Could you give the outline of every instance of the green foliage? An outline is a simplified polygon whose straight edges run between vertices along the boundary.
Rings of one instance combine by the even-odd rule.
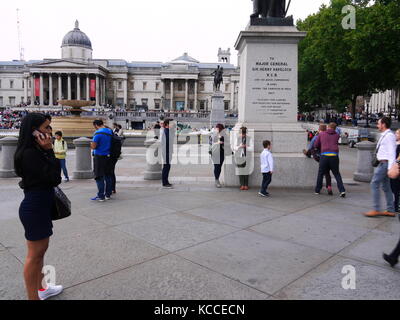
[[[381,90],[391,89],[399,86],[400,80],[400,5],[399,0],[385,1],[371,1],[331,0],[331,4],[327,6],[321,6],[319,12],[308,17],[304,21],[298,20],[297,25],[299,30],[308,32],[307,37],[299,44],[299,101],[300,109],[304,110],[305,106],[327,104],[332,104],[338,109],[342,109],[345,104],[352,102],[353,108],[353,114],[357,96]],[[342,26],[342,21],[346,14],[342,14],[342,8],[347,5],[353,5],[356,9],[356,29],[345,30]]]

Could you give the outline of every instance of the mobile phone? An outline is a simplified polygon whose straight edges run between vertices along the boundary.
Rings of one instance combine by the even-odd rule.
[[[45,140],[45,135],[38,131],[38,130],[34,130],[32,134],[34,137],[39,139],[39,138],[43,140],[44,138]]]

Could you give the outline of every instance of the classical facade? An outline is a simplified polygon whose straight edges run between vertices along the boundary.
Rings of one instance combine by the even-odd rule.
[[[47,106],[56,106],[58,100],[90,100],[95,102],[97,106],[112,105],[126,107],[143,107],[149,110],[172,110],[209,111],[211,106],[211,96],[213,92],[213,78],[211,74],[220,64],[224,69],[224,82],[221,88],[224,95],[225,110],[229,112],[237,112],[239,80],[240,73],[238,68],[230,63],[230,50],[218,50],[218,63],[203,63],[191,57],[186,53],[170,62],[128,62],[123,60],[107,59],[92,59],[93,49],[92,44],[88,36],[79,29],[78,20],[73,30],[66,34],[62,41],[61,52],[61,59],[46,59],[39,61],[12,61],[0,62],[0,106],[16,106],[21,104]]]

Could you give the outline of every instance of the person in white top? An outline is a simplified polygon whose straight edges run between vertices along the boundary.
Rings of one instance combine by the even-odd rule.
[[[261,172],[263,175],[263,179],[260,192],[259,191],[259,195],[264,197],[269,196],[267,189],[270,184],[272,180],[272,176],[274,169],[274,163],[272,154],[270,150],[271,150],[271,142],[267,140],[263,142],[264,151],[262,152],[260,156],[261,168]]]
[[[393,194],[391,190],[389,177],[388,176],[388,170],[392,167],[396,160],[396,138],[394,134],[390,129],[391,125],[391,119],[387,117],[383,117],[378,121],[377,128],[381,132],[381,136],[378,142],[376,150],[377,152],[377,160],[379,161],[379,165],[375,170],[371,183],[371,192],[373,196],[374,210],[368,212],[363,215],[368,217],[385,216],[396,217],[393,199]],[[380,187],[381,185],[385,195],[387,206],[387,210],[383,212],[380,209]]]

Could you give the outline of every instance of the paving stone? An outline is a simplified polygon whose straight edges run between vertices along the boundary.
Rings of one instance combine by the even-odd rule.
[[[165,216],[158,217],[123,225],[118,226],[117,228],[134,236],[166,250],[173,251],[179,250],[202,242],[222,236],[235,231],[237,229],[226,225],[222,225],[213,221],[190,215],[184,214],[173,214]]]
[[[0,251],[0,300],[17,300],[26,299],[26,293],[24,285],[23,270],[23,265],[12,255],[7,251]]]
[[[338,223],[321,219],[314,219],[294,214],[286,216],[251,227],[251,230],[283,240],[286,240],[334,253],[339,251],[346,247],[363,235],[370,231],[369,229],[348,225]]]
[[[170,190],[165,190],[161,195],[155,194],[155,196],[151,198],[147,198],[143,199],[143,200],[155,205],[168,208],[177,211],[184,211],[202,207],[207,204],[216,203],[221,202],[218,200],[212,200],[208,198],[199,196],[195,194],[188,192],[174,192],[174,188]]]
[[[239,202],[253,205],[277,210],[282,211],[287,213],[291,213],[329,201],[330,199],[327,197],[319,196],[321,197],[315,197],[311,190],[309,195],[298,194],[297,191],[292,190],[272,189],[270,191],[269,189],[270,195],[268,198],[258,196],[258,190],[249,194],[246,198],[242,199],[238,199]],[[288,196],[290,193],[290,197]]]
[[[268,294],[272,294],[287,285],[329,258],[330,254],[321,250],[315,249],[292,243],[277,240],[248,231],[241,231],[212,241],[177,252],[177,254],[190,260],[262,291]]]
[[[131,222],[169,214],[174,212],[174,210],[156,205],[142,199],[130,201],[118,200],[112,200],[101,203],[96,203],[94,207],[89,209],[83,210],[80,213],[85,216],[108,225],[113,226]]]
[[[86,300],[90,299],[103,300],[179,300],[265,300],[269,296],[238,282],[227,278],[215,272],[213,272],[179,257],[172,255],[168,255],[101,278],[77,286],[66,290],[56,299],[65,300]]]
[[[248,204],[242,203],[234,203],[230,202],[226,202],[206,205],[200,208],[186,211],[186,213],[229,225],[238,228],[246,228],[259,223],[279,217],[286,213],[272,209],[262,208]]]
[[[399,235],[400,233],[400,224],[398,219],[388,219],[388,221],[383,223],[384,224],[379,225],[376,229],[384,232],[393,233]]]
[[[364,228],[373,229],[377,227],[381,224],[385,222],[388,218],[384,217],[380,218],[368,218],[362,215],[364,211],[362,208],[338,203],[333,204],[328,202],[328,203],[318,205],[296,212],[296,215],[303,215],[310,218],[315,219],[321,219],[336,222],[342,224],[350,225]]]
[[[19,218],[17,219],[0,220],[0,242],[4,247],[8,248],[12,248],[20,246],[25,245],[26,241],[24,234],[25,232],[21,222],[20,222]]]
[[[318,267],[300,279],[291,284],[275,295],[278,299],[303,300],[396,300],[400,299],[400,278],[398,272],[361,262],[336,256]],[[354,266],[356,273],[355,281],[356,289],[354,290],[350,289],[346,290],[342,287],[343,278],[348,275],[348,271],[342,272],[344,266]]]
[[[67,287],[81,283],[134,265],[160,256],[167,253],[140,240],[135,239],[117,230],[105,229],[107,230],[97,230],[79,235],[68,236],[66,235],[52,237],[50,241],[50,246],[45,258],[45,264],[55,266],[57,274],[57,282],[62,284]],[[11,250],[12,254],[21,259],[26,255],[26,247],[19,247]]]
[[[382,255],[383,252],[390,254],[395,247],[399,241],[399,234],[388,233],[376,230],[374,230],[369,233],[365,235],[360,239],[356,242],[341,252],[340,251],[340,255],[345,257],[352,258],[357,258],[365,260],[384,266],[388,266],[388,264],[383,260]],[[398,267],[396,268],[400,271]]]

